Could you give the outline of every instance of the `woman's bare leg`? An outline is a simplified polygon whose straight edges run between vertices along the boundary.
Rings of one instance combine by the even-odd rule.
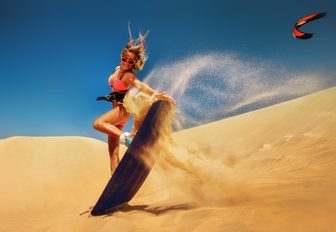
[[[113,136],[108,136],[108,143],[110,160],[110,164],[111,174],[113,174],[118,165],[120,160],[119,157],[119,142],[120,144],[119,138],[111,137]],[[123,118],[121,118],[125,121],[121,122],[121,125],[115,126],[122,131],[123,128],[126,123],[129,119],[130,117],[126,115],[125,114]]]
[[[122,133],[122,129],[129,119],[130,115],[123,106],[116,106],[114,109],[109,111],[101,116],[94,122],[93,126],[98,130],[108,135],[108,142],[110,161],[110,165],[111,173],[113,173],[117,167],[119,163],[119,138]]]
[[[108,145],[110,160],[110,164],[111,174],[113,174],[113,173],[117,167],[119,163],[119,139],[111,136],[108,136]]]
[[[124,109],[123,106],[116,106],[115,108],[109,111],[102,115],[94,121],[93,126],[95,129],[108,135],[117,138],[119,138],[122,133],[122,130],[117,127],[123,119],[124,116],[125,118],[125,113],[128,114]]]

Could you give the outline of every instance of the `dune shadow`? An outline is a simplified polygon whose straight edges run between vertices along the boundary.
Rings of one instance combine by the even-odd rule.
[[[114,215],[112,214],[119,212],[123,212],[140,211],[146,212],[155,215],[159,215],[164,214],[171,211],[186,210],[188,210],[196,208],[194,205],[190,204],[180,204],[168,206],[152,206],[152,207],[149,205],[131,205],[127,204],[118,210],[105,215],[105,217],[112,216]]]

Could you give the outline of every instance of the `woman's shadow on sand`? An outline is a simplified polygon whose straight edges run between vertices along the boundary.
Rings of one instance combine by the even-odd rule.
[[[168,206],[160,206],[140,205],[132,205],[126,204],[120,205],[109,210],[102,214],[96,216],[101,216],[106,217],[113,216],[113,214],[120,212],[125,212],[125,213],[133,211],[141,211],[155,215],[160,215],[166,213],[170,211],[186,210],[190,210],[196,208],[196,206],[192,204],[188,204],[187,203],[183,204],[179,204]],[[81,213],[80,212],[80,216],[85,214],[89,214],[89,217],[93,216],[90,213],[93,208],[93,206],[88,208],[89,209]]]
[[[120,212],[125,212],[125,213],[133,211],[141,211],[155,215],[159,215],[164,214],[170,211],[187,210],[194,209],[195,207],[194,205],[190,204],[180,204],[168,206],[159,206],[139,205],[131,205],[127,204],[113,212],[108,213],[104,216],[106,217],[113,216],[113,214]]]

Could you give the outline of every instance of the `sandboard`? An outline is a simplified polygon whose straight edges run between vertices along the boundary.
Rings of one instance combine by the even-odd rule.
[[[166,101],[155,101],[151,107],[138,131],[131,144],[127,150],[117,168],[113,174],[103,192],[91,212],[91,215],[95,216],[107,214],[116,211],[131,200],[140,188],[148,175],[155,161],[155,155],[152,148],[156,147],[160,134],[160,127],[167,121],[168,113],[172,107],[170,103]]]

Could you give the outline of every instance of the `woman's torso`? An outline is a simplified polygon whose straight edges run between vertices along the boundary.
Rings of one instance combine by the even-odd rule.
[[[108,81],[109,81],[109,85],[111,86],[112,92],[123,93],[127,93],[134,81],[135,77],[134,73],[131,71],[124,71],[117,67],[116,70],[111,76]],[[114,107],[118,105],[120,105],[118,101],[117,100],[113,100],[112,102]]]
[[[133,72],[131,71],[124,71],[119,68],[119,69],[116,70],[109,79],[109,83],[112,89],[112,92],[121,92],[128,91],[133,83],[135,78],[133,77],[135,76]],[[129,75],[132,74],[134,75]]]

